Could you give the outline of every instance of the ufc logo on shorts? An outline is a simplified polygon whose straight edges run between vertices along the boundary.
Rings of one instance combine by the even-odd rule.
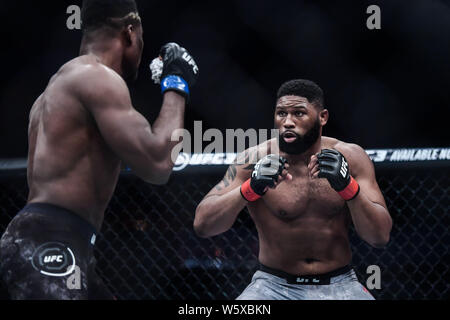
[[[194,74],[197,74],[198,70],[198,68],[195,62],[190,55],[186,52],[184,52],[182,56],[182,57],[188,64],[192,66]]]
[[[58,262],[62,262],[63,258],[63,256],[61,255],[51,255],[49,256],[45,256],[44,259],[44,263]]]
[[[342,162],[340,172],[343,178],[345,178],[347,174],[348,170],[348,165],[346,161],[344,160],[346,159],[342,159]]]

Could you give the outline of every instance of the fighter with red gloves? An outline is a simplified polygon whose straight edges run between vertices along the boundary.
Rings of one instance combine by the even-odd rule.
[[[229,168],[222,181],[211,190],[197,207],[194,225],[194,229],[200,237],[211,237],[224,232],[231,228],[239,213],[246,207],[255,223],[259,239],[259,268],[254,275],[251,282],[237,299],[241,300],[328,299],[374,299],[367,289],[359,282],[351,265],[351,251],[348,232],[351,222],[360,237],[374,247],[382,247],[388,243],[392,224],[383,196],[376,181],[373,164],[363,149],[357,145],[322,136],[322,129],[329,119],[328,110],[324,108],[323,91],[314,82],[307,80],[292,80],[283,84],[278,91],[275,113],[275,126],[279,131],[279,137],[246,150]]]

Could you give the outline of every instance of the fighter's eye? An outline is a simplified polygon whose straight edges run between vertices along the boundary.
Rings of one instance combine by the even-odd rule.
[[[300,117],[304,115],[305,113],[301,111],[296,111],[295,114],[295,116]]]
[[[288,114],[284,111],[278,111],[277,114],[278,116],[283,117],[287,115]]]

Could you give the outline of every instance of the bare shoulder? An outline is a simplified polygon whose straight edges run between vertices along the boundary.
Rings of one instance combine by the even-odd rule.
[[[79,60],[74,60],[74,67],[72,70],[72,74],[76,82],[85,87],[92,87],[93,84],[102,88],[106,88],[112,86],[122,86],[127,87],[125,82],[120,75],[110,68],[102,64],[96,60],[89,57],[84,56],[79,58]]]
[[[62,67],[60,71],[64,73],[66,79],[70,85],[72,92],[78,96],[83,102],[98,102],[98,99],[117,99],[122,96],[125,98],[129,97],[129,90],[123,78],[113,70],[95,60],[94,58],[86,56],[82,56],[72,60]]]
[[[236,156],[235,164],[240,165],[246,164],[247,165],[253,165],[262,158],[267,155],[272,153],[276,153],[277,143],[276,138],[267,140],[255,146],[251,147],[240,153]]]
[[[255,146],[249,148],[242,152],[237,154],[236,158],[233,162],[229,167],[226,175],[233,176],[233,175],[240,179],[241,183],[245,180],[249,178],[254,168],[256,163],[262,158],[267,155],[273,152],[274,139],[263,142]]]

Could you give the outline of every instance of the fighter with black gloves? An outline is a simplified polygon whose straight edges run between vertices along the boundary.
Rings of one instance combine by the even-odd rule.
[[[279,130],[279,136],[250,148],[231,165],[223,178],[204,198],[197,207],[193,228],[200,237],[211,237],[230,230],[242,209],[247,208],[258,232],[259,246],[259,266],[250,283],[237,299],[241,300],[332,299],[374,299],[368,290],[359,282],[351,265],[351,247],[349,241],[349,227],[352,222],[358,235],[371,246],[381,248],[388,243],[392,222],[382,194],[376,181],[373,164],[361,147],[322,135],[322,128],[328,122],[329,112],[324,107],[322,90],[312,81],[299,79],[285,82],[278,91],[274,117],[275,128]]]
[[[319,171],[317,177],[322,178],[326,178],[329,182],[332,188],[337,191],[340,196],[346,201],[351,200],[358,195],[360,188],[355,179],[351,176],[346,159],[339,151],[332,149],[323,149],[317,156],[318,165],[317,170]],[[317,172],[314,170],[313,175]]]

